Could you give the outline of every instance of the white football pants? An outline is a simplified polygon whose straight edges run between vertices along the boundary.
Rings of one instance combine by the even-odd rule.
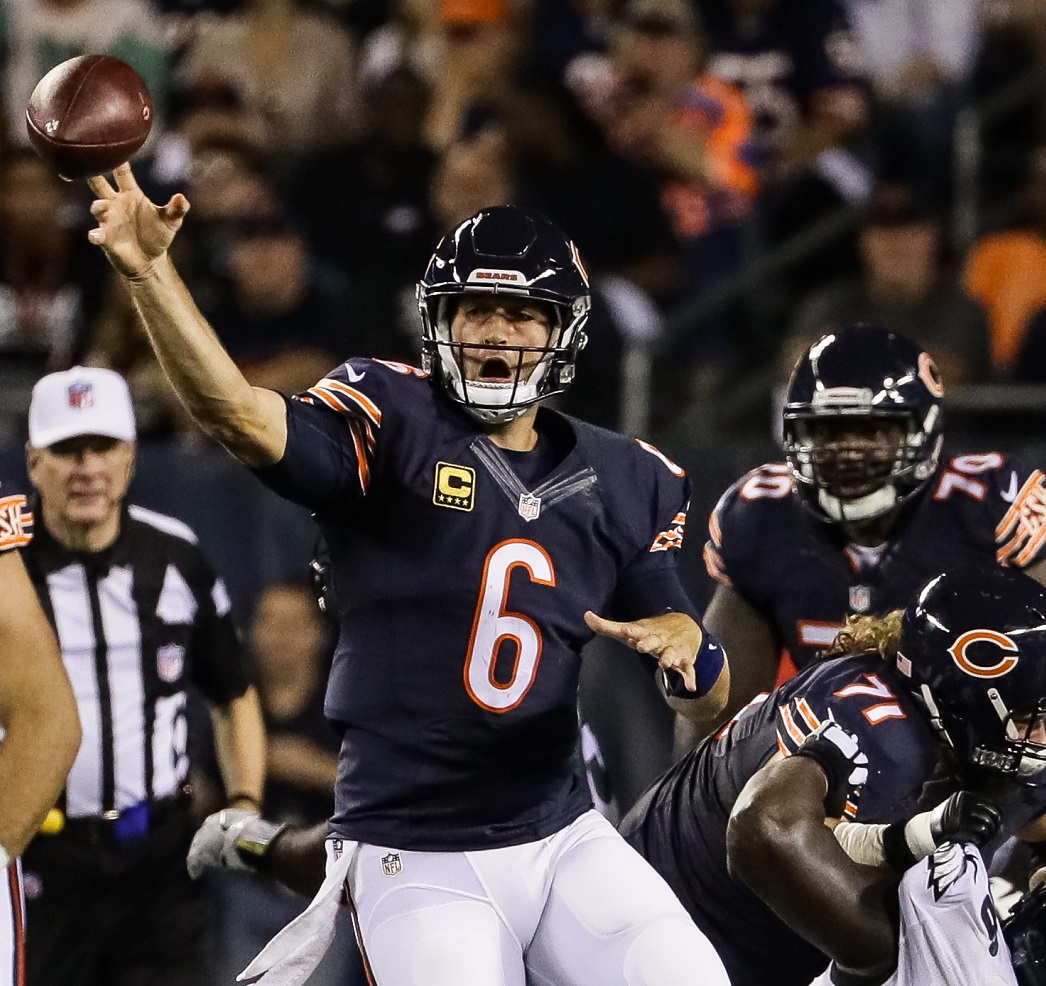
[[[376,986],[590,986],[730,986],[716,953],[666,884],[599,813],[590,811],[566,828],[539,842],[485,851],[436,853],[403,851],[388,847],[342,843],[341,851],[353,854],[345,882],[355,911],[358,937]],[[327,844],[332,863],[337,854],[334,840]]]

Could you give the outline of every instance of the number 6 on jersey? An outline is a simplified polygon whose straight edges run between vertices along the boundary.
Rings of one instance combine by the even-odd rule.
[[[542,634],[536,623],[525,615],[506,611],[506,605],[512,572],[517,567],[524,567],[533,583],[555,586],[555,574],[551,559],[545,550],[534,542],[514,539],[498,544],[488,555],[484,568],[483,585],[474,620],[464,672],[465,687],[472,700],[489,712],[506,712],[518,706],[533,684],[542,651]],[[516,654],[511,676],[503,683],[496,681],[494,675],[497,654],[504,640],[515,644]]]

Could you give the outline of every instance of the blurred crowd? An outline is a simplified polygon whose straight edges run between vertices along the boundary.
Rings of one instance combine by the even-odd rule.
[[[441,232],[487,204],[511,202],[543,211],[575,239],[593,277],[595,304],[590,346],[564,408],[613,428],[629,421],[629,404],[640,401],[648,435],[684,426],[712,435],[768,426],[739,395],[767,402],[799,351],[826,327],[859,319],[880,320],[929,346],[949,383],[1046,382],[1046,142],[1046,0],[395,0],[0,0],[0,62],[4,94],[0,165],[0,439],[18,439],[31,384],[44,372],[81,362],[115,367],[132,381],[143,438],[193,437],[101,256],[87,244],[89,191],[54,177],[26,146],[23,111],[36,81],[57,62],[80,53],[112,53],[133,65],[147,82],[159,110],[152,137],[134,162],[139,181],[155,200],[183,190],[193,206],[177,244],[179,268],[226,346],[253,383],[289,392],[305,388],[350,354],[419,362],[419,334],[412,286]]]

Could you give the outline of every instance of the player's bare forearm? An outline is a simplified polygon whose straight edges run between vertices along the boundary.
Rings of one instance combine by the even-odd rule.
[[[292,890],[310,897],[318,891],[324,879],[326,864],[325,842],[327,827],[325,822],[309,828],[289,827],[278,833],[269,850],[272,875],[282,884]]]
[[[88,184],[97,197],[90,208],[99,225],[88,233],[89,241],[102,249],[111,265],[124,279],[153,348],[180,399],[203,430],[249,466],[270,464],[281,459],[286,442],[285,406],[280,395],[252,388],[223,348],[210,325],[204,319],[170,261],[169,250],[191,206],[183,195],[175,194],[165,205],[157,206],[143,194],[128,163],[114,169],[111,181],[104,176],[89,177]]]
[[[792,757],[769,764],[750,779],[738,798],[727,827],[728,861],[731,874],[758,895],[792,928],[832,958],[843,971],[859,975],[880,975],[893,970],[897,960],[898,925],[896,877],[882,870],[854,863],[843,851],[824,819],[825,774],[817,763],[807,757]]]
[[[0,556],[0,655],[0,723],[7,732],[0,749],[0,843],[11,858],[21,855],[57,798],[75,759],[81,736],[76,702],[53,634],[20,559],[11,552]]]
[[[265,779],[266,749],[265,729],[257,693],[253,687],[225,706],[213,707],[211,711],[217,757],[227,795],[246,794],[257,809],[261,805]]]
[[[257,466],[274,463],[282,457],[287,439],[285,403],[278,393],[251,386],[222,346],[212,327],[200,312],[166,254],[144,274],[126,280],[134,305],[159,361],[178,396],[203,431],[248,465]]]
[[[760,692],[772,690],[775,684],[780,652],[772,629],[758,612],[738,593],[730,587],[721,585],[716,590],[702,621],[707,630],[719,639],[727,653],[731,656],[731,680],[730,695],[723,718],[735,715]]]

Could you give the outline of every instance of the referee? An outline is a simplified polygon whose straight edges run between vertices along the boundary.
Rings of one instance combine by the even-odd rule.
[[[24,858],[28,897],[27,980],[29,986],[200,986],[208,985],[205,902],[186,874],[185,856],[194,828],[187,791],[186,687],[194,683],[211,704],[218,756],[230,805],[257,808],[264,783],[265,737],[256,692],[250,687],[225,588],[207,563],[191,530],[179,521],[124,503],[135,461],[135,424],[130,395],[123,379],[111,370],[76,367],[43,377],[34,387],[29,414],[28,474],[37,492],[35,536],[24,552],[26,566],[56,634],[77,702],[84,737],[57,808]]]

